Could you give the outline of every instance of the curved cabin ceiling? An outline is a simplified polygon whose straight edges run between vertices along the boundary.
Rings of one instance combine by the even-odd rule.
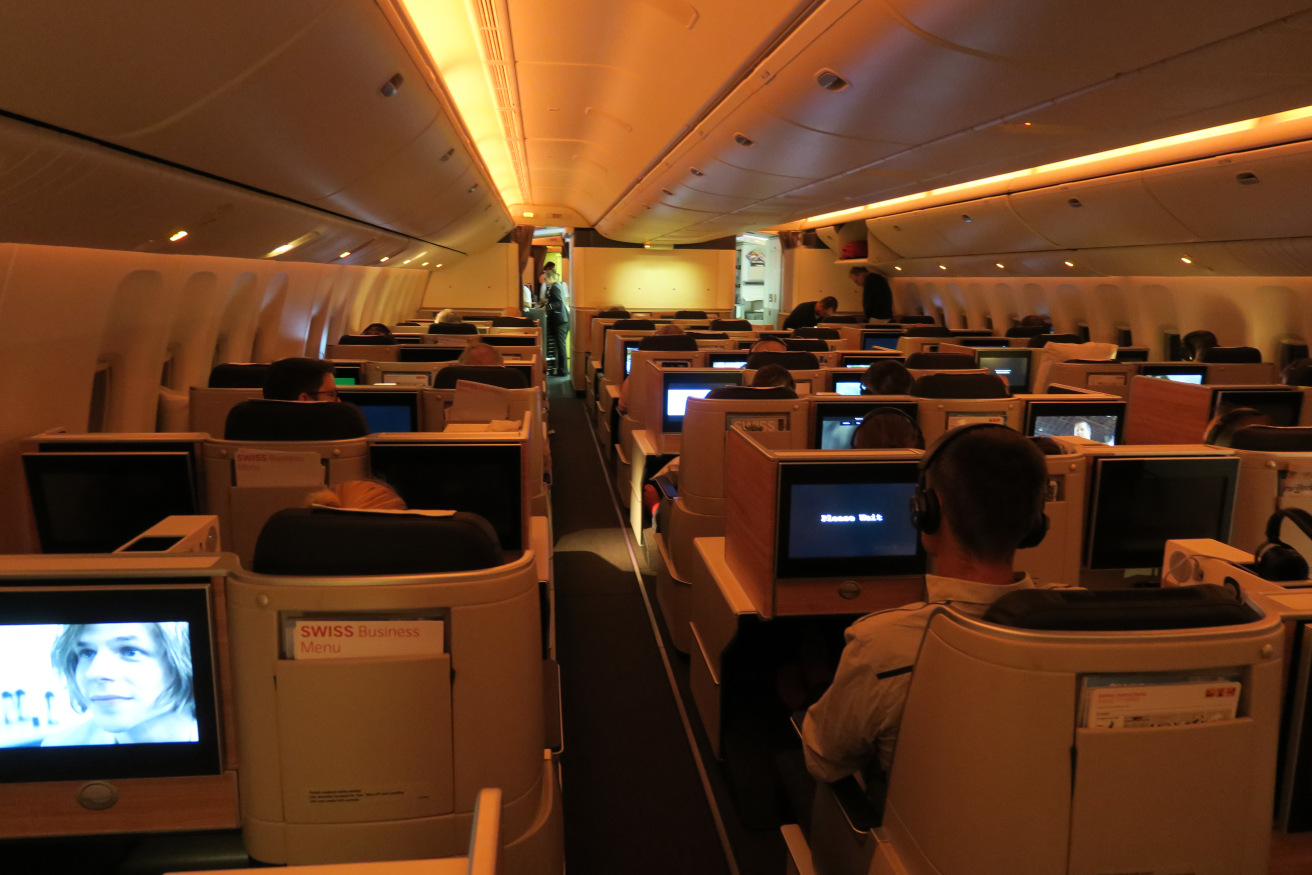
[[[91,148],[172,164],[172,168],[461,253],[487,247],[530,211],[543,224],[592,225],[609,237],[631,242],[692,243],[1229,122],[1312,104],[1312,3],[1307,0],[1098,0],[719,0],[588,0],[551,4],[526,0],[409,0],[408,15],[398,0],[232,0],[219,4],[83,4],[74,15],[58,4],[23,3],[7,6],[0,34],[0,108],[13,123],[77,134]],[[498,97],[491,138],[480,132],[453,88],[473,73]],[[478,46],[472,70],[443,61],[445,45],[461,27]],[[315,230],[308,216],[249,246],[271,248]],[[441,25],[425,51],[412,26],[434,16]],[[0,135],[0,186],[17,172]],[[151,219],[167,228],[170,215],[161,201]]]

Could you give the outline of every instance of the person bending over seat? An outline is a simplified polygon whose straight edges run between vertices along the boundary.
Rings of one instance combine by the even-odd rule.
[[[807,327],[814,327],[819,324],[820,320],[829,316],[836,312],[838,305],[837,299],[832,296],[828,296],[818,301],[809,301],[798,304],[786,319],[783,325],[783,329],[793,329]]]
[[[301,358],[288,358],[274,362],[269,366],[262,392],[264,399],[307,402],[339,400],[332,363],[321,359]]]
[[[920,643],[935,605],[949,604],[968,616],[980,618],[993,602],[1007,593],[1036,586],[1027,575],[1014,572],[1013,559],[1017,547],[1037,545],[1048,523],[1043,511],[1047,472],[1041,452],[1021,433],[999,425],[976,423],[945,432],[923,459],[912,513],[935,573],[926,575],[926,600],[862,617],[845,631],[846,642],[832,685],[808,711],[803,722],[803,749],[808,771],[819,780],[833,782],[862,769],[879,784],[892,762],[905,700]]]
[[[886,277],[863,266],[855,266],[849,270],[849,279],[862,290],[862,302],[865,319],[869,322],[885,323],[892,319],[893,311],[893,301],[891,288]]]
[[[480,341],[469,344],[456,361],[456,365],[488,367],[504,366],[504,358],[501,352],[495,347]]]

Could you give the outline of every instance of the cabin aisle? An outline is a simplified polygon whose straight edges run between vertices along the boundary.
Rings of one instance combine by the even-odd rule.
[[[567,866],[570,875],[668,873],[729,873],[727,864],[651,628],[626,543],[586,415],[586,402],[573,396],[563,381],[555,381],[550,413],[554,472],[552,490],[558,654],[562,675],[565,749],[562,764]]]

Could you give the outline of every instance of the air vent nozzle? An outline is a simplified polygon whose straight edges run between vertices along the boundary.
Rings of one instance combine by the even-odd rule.
[[[816,80],[820,86],[826,90],[833,91],[841,91],[849,85],[848,81],[834,71],[826,68],[821,70],[816,73]]]

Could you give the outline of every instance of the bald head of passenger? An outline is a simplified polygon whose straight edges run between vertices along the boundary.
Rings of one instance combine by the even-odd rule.
[[[486,343],[476,342],[467,346],[456,362],[458,365],[473,366],[504,366],[504,360],[500,350]]]
[[[783,341],[776,338],[765,338],[755,342],[750,349],[749,352],[753,354],[763,352],[787,352],[788,350],[786,345]]]

